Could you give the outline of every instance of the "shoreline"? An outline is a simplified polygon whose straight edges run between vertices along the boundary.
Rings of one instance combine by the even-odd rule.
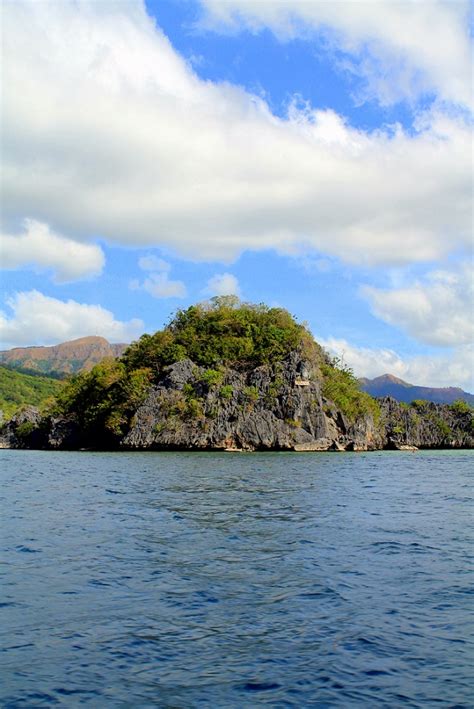
[[[474,450],[474,446],[418,446],[404,445],[365,449],[349,449],[337,448],[296,450],[289,448],[230,449],[226,448],[204,448],[192,447],[188,448],[168,447],[116,448],[50,448],[7,446],[0,443],[0,451],[6,450],[19,451],[38,451],[54,453],[68,452],[73,453],[115,453],[119,454],[140,453],[193,453],[202,454],[213,453],[234,454],[285,453],[293,455],[297,454],[332,454],[336,453],[347,454],[355,454],[389,452],[416,453],[427,451],[467,451]]]

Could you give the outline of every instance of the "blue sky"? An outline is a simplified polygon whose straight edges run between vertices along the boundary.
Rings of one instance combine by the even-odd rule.
[[[2,207],[2,299],[0,327],[3,348],[59,342],[90,334],[102,335],[113,341],[127,341],[162,327],[175,310],[217,294],[236,293],[246,300],[282,306],[305,322],[325,348],[344,357],[359,376],[375,376],[388,371],[414,383],[436,386],[458,385],[472,390],[472,275],[471,150],[472,146],[471,45],[468,3],[437,1],[334,2],[291,0],[118,0],[62,2],[20,0],[3,4]]]

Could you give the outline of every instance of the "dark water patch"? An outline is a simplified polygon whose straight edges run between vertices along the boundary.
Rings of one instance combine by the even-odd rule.
[[[40,553],[41,550],[35,549],[25,545],[19,545],[15,547],[15,551],[22,553],[33,554]]]

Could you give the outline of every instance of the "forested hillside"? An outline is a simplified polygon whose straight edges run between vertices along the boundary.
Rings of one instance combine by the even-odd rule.
[[[23,406],[30,405],[40,407],[49,399],[57,395],[63,387],[64,383],[60,381],[48,377],[28,375],[10,369],[4,366],[0,365],[0,410],[2,411],[4,419],[8,419],[18,410]]]

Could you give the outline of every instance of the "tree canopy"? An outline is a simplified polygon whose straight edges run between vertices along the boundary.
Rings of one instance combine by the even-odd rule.
[[[285,309],[276,307],[272,308],[262,304],[257,305],[240,302],[235,296],[221,296],[204,303],[194,305],[185,310],[179,310],[167,326],[153,335],[144,335],[127,349],[122,358],[126,368],[149,367],[156,371],[173,362],[188,357],[197,364],[210,367],[218,365],[248,365],[257,366],[283,359],[289,352],[303,347],[320,351],[307,329],[296,321]]]
[[[281,361],[294,350],[299,351],[305,359],[310,360],[320,374],[324,395],[333,400],[351,419],[374,408],[375,402],[359,390],[358,383],[350,372],[339,369],[315,341],[305,326],[299,323],[283,308],[243,303],[233,295],[212,299],[177,312],[164,329],[152,335],[146,334],[130,345],[120,359],[105,360],[88,372],[72,377],[59,395],[51,412],[64,415],[73,414],[90,437],[101,436],[102,445],[107,438],[111,440],[125,432],[134,413],[145,397],[151,383],[159,380],[165,367],[187,357],[197,365],[208,368],[204,375],[212,383],[222,379],[222,371],[226,368],[248,369]]]

